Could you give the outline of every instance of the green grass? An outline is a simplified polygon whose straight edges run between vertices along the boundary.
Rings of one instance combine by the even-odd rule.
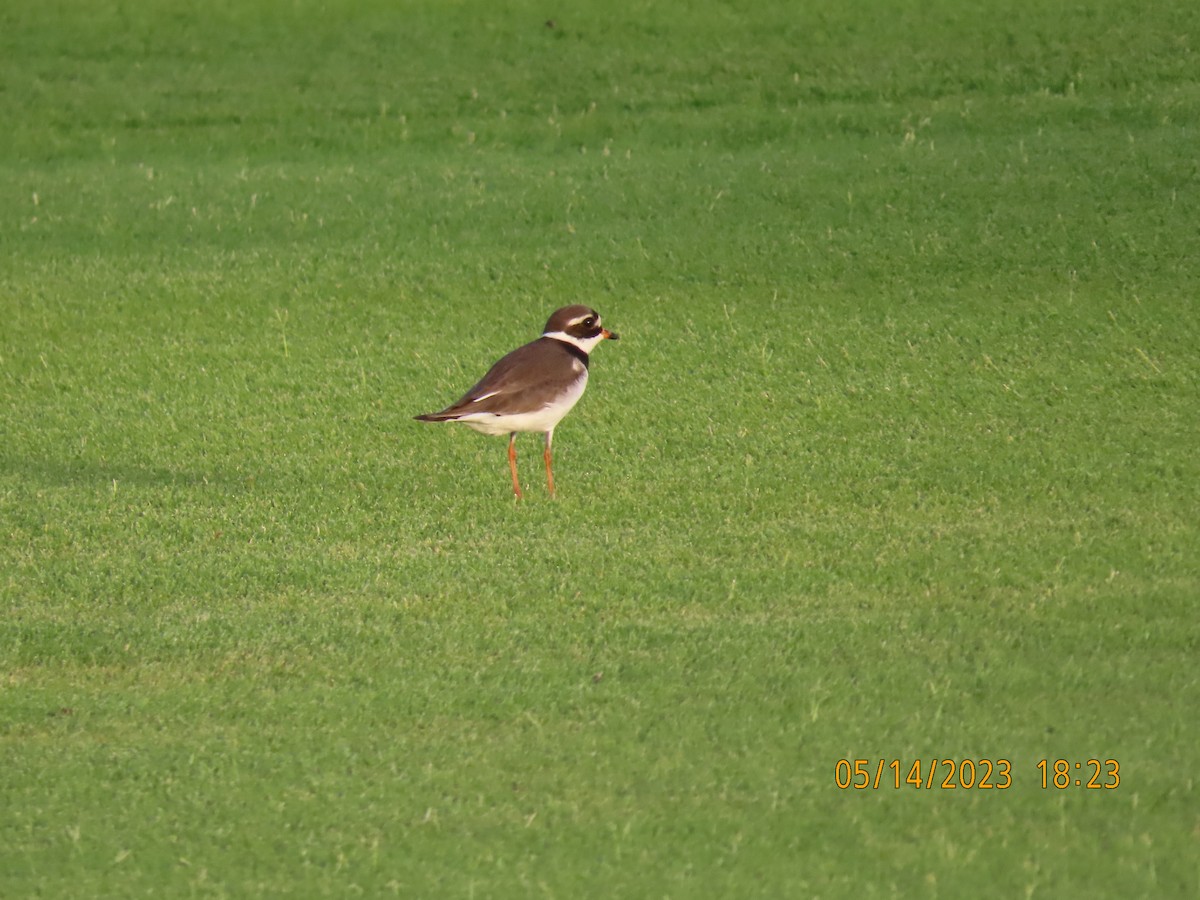
[[[561,897],[1194,896],[1197,892],[1200,539],[1200,327],[1196,320],[1200,104],[1194,4],[951,2],[681,4],[373,3],[14,2],[0,10],[0,896],[557,896]],[[623,338],[596,351],[589,393],[556,434],[557,501],[545,496],[536,437],[519,440],[526,501],[512,501],[503,441],[410,420],[453,399],[502,352],[534,336],[553,307],[591,303]],[[838,790],[834,766],[840,760],[1011,759],[1009,790]],[[1117,790],[1041,790],[1038,759],[1119,759]]]

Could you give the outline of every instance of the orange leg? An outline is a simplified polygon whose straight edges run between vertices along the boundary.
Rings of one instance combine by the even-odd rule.
[[[552,468],[551,436],[553,432],[547,432],[544,454],[544,458],[546,470],[548,489],[551,497],[555,497],[555,485]]]
[[[508,453],[509,460],[514,492],[517,498],[521,499],[523,495],[519,484],[516,459],[515,441],[517,432],[511,432]]]

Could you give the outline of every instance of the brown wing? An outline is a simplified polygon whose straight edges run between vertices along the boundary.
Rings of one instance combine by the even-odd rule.
[[[443,421],[457,418],[467,413],[484,412],[503,414],[518,410],[538,409],[550,403],[561,394],[574,379],[564,378],[564,374],[573,372],[576,361],[569,346],[560,341],[549,338],[540,338],[511,352],[495,363],[483,377],[455,403],[439,412],[415,417],[424,421]]]

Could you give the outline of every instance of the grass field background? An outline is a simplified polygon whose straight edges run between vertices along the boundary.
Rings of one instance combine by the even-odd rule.
[[[1196,710],[1200,708],[1200,328],[1196,313],[1200,194],[1200,7],[1175,0],[1135,9],[1125,2],[629,3],[215,3],[16,0],[0,14],[0,896],[247,896],[1196,896],[1200,889]],[[502,441],[410,420],[455,398],[501,353],[535,336],[551,310],[572,301],[593,304],[622,339],[595,352],[589,393],[556,433],[557,501],[546,497],[536,438],[518,441],[527,500],[513,502]],[[837,760],[1010,759],[1010,789],[838,789]],[[1042,790],[1037,762],[1118,759],[1117,790]]]

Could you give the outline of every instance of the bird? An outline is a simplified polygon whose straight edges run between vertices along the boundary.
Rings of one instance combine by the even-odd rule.
[[[509,435],[508,456],[514,493],[519,500],[523,497],[518,476],[515,441],[519,432],[543,433],[545,437],[544,458],[548,490],[552,498],[556,494],[552,463],[552,441],[555,428],[580,399],[587,385],[590,354],[603,340],[617,340],[619,335],[603,327],[600,314],[586,305],[576,304],[557,309],[548,319],[541,337],[510,352],[495,363],[481,379],[456,402],[441,411],[414,416],[415,420],[429,422],[458,422],[486,435]]]

